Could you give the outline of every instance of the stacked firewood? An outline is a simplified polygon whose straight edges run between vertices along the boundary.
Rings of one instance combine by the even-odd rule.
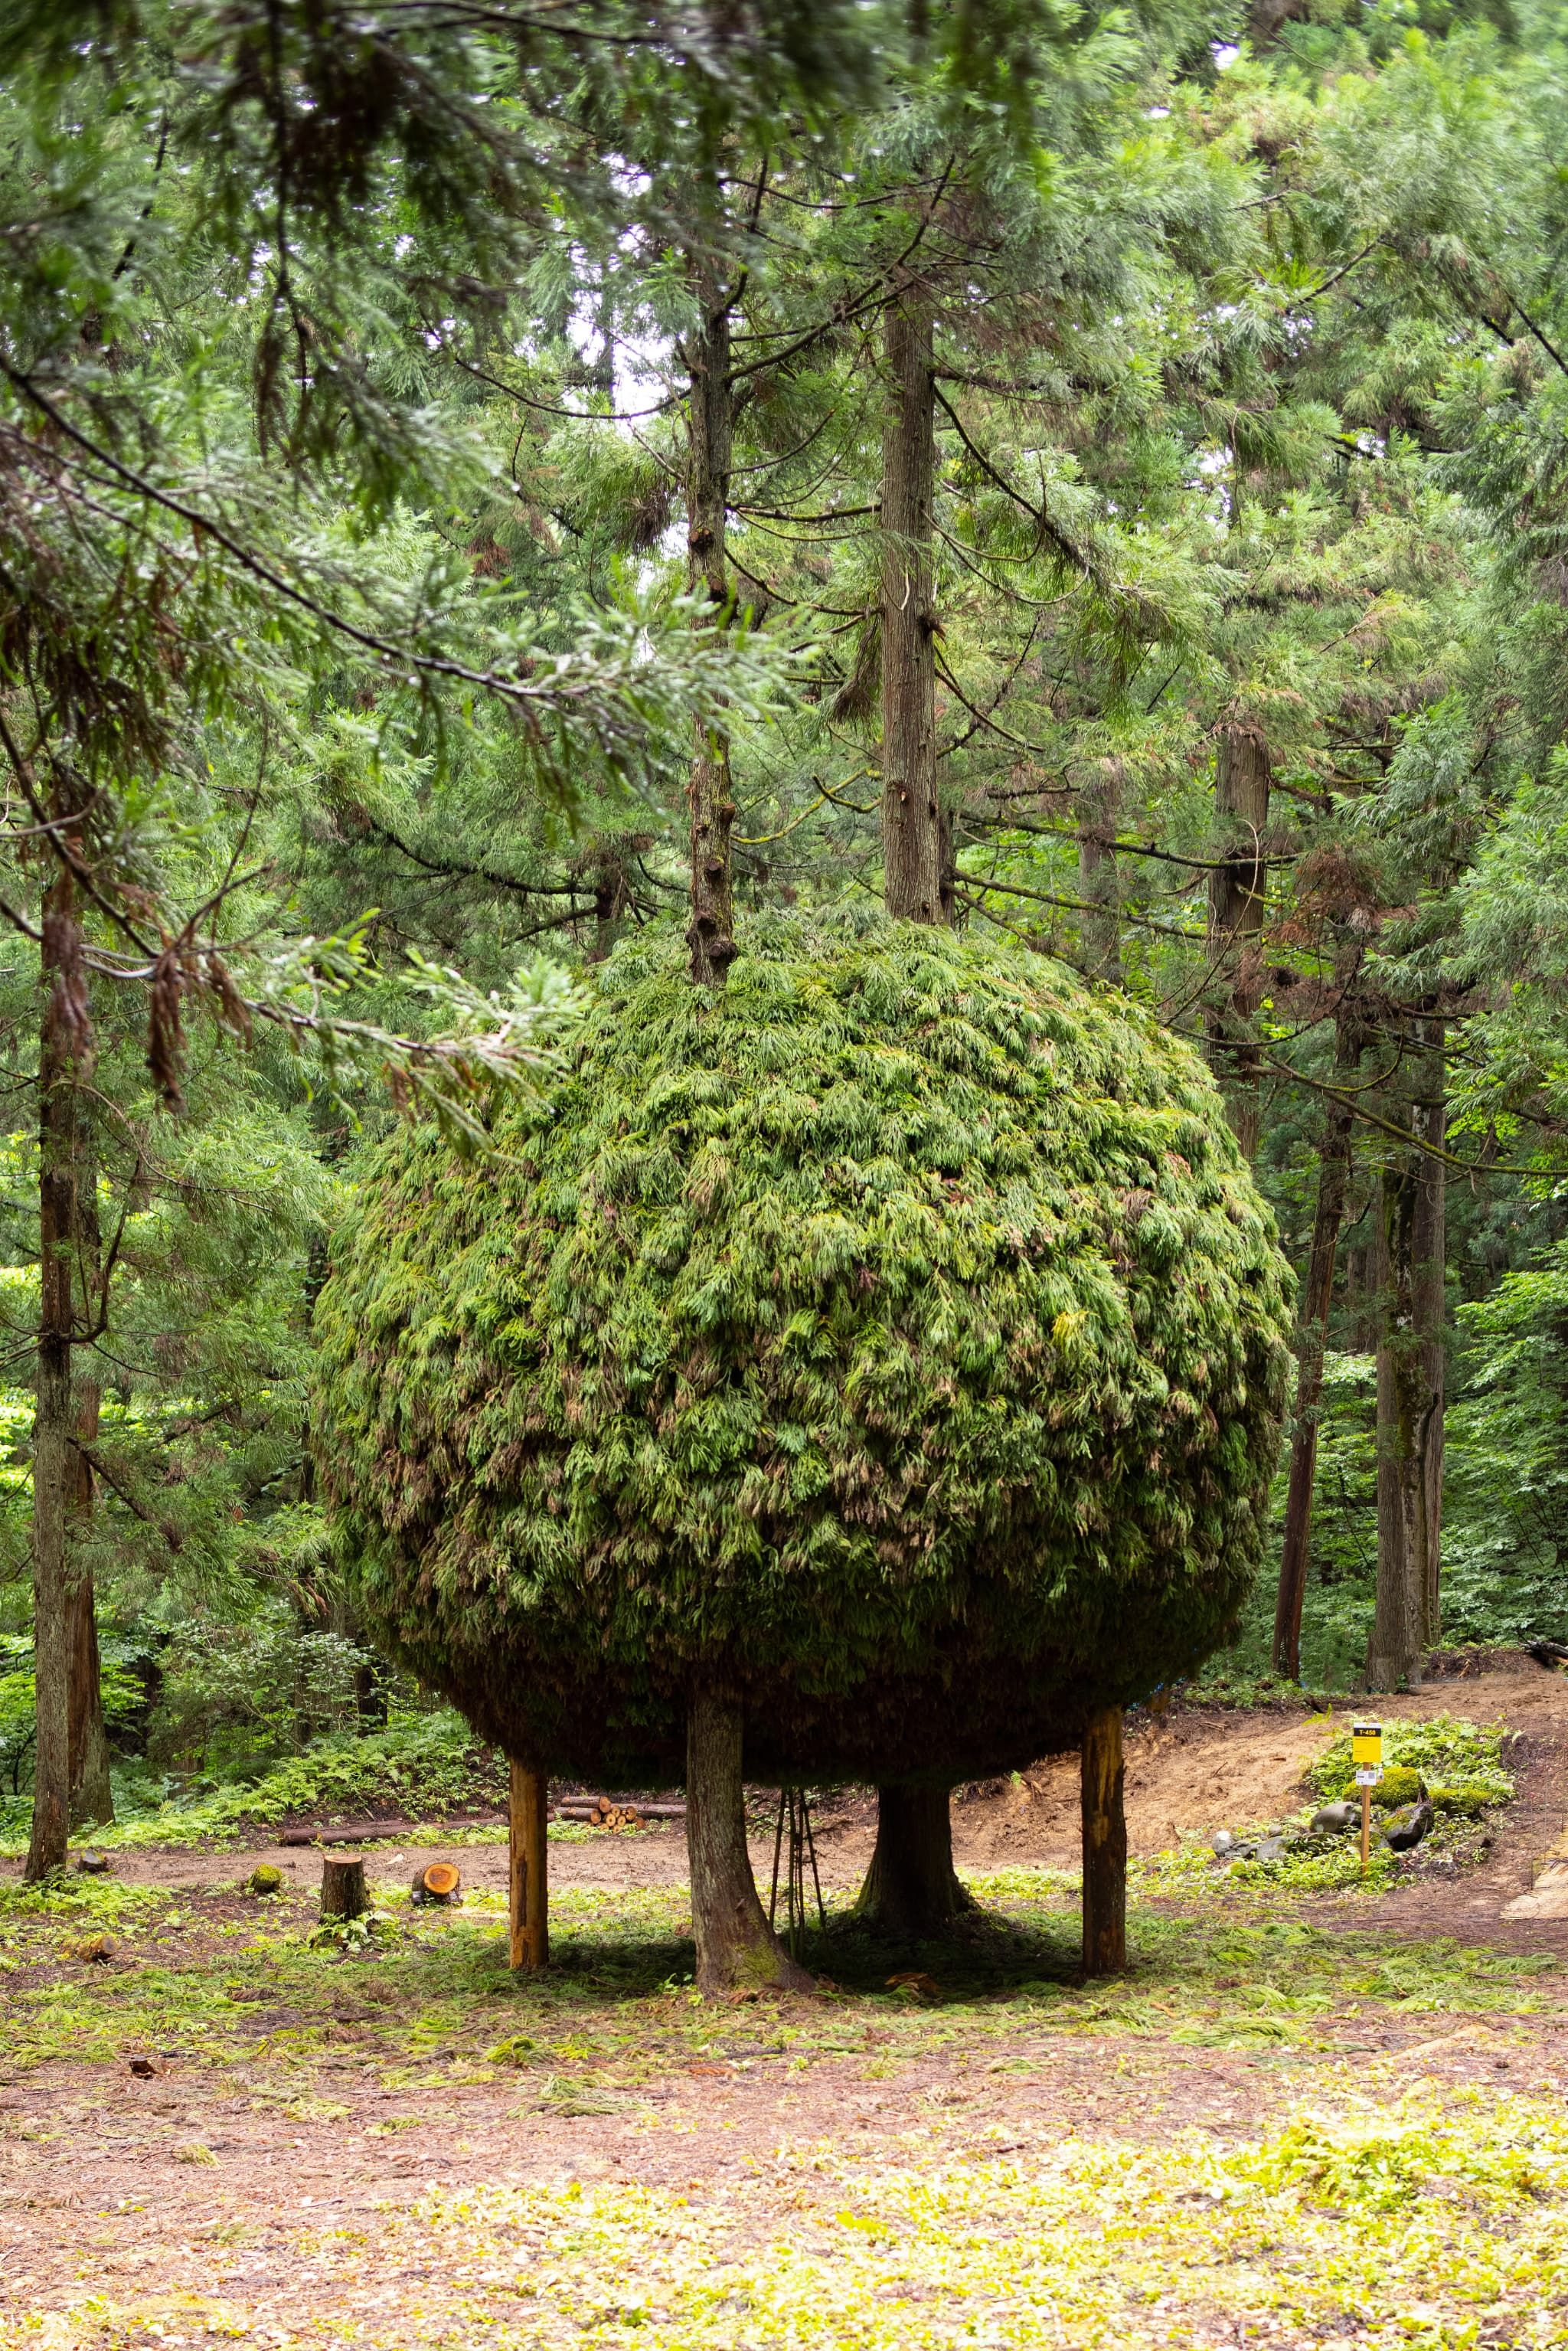
[[[562,1799],[553,1807],[556,1818],[616,1830],[633,1827],[653,1820],[685,1820],[685,1805],[680,1802],[652,1802],[601,1795]]]

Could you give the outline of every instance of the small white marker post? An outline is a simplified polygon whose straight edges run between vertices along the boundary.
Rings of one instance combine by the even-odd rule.
[[[1382,1725],[1375,1722],[1353,1724],[1353,1757],[1355,1781],[1361,1791],[1362,1823],[1361,1827],[1361,1866],[1364,1877],[1369,1866],[1371,1790],[1383,1776],[1382,1755]]]

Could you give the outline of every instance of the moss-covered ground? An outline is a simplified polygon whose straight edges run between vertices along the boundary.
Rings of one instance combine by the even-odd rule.
[[[1568,2344],[1568,1979],[1554,1956],[1316,1922],[1265,1887],[1194,1882],[1134,1901],[1129,1976],[1090,1988],[1076,1982],[1076,1890],[1064,1876],[1021,1869],[975,1881],[984,1911],[951,1947],[877,1948],[840,1915],[809,1954],[833,1986],[814,1999],[708,2007],[695,2001],[683,1889],[563,1890],[555,1902],[556,1966],[532,1983],[509,1977],[497,1899],[416,1912],[395,1887],[377,1888],[382,1917],[362,1945],[319,1940],[305,1896],[248,1897],[220,1856],[204,1893],[82,1878],[44,1894],[0,1891],[0,2345],[622,2346],[661,2351],[1013,2351],[1013,2346],[1280,2345],[1461,2346]]]

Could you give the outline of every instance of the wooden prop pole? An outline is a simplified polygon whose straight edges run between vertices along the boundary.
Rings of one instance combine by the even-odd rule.
[[[1107,1708],[1092,1717],[1083,1736],[1082,1762],[1082,1970],[1086,1978],[1118,1973],[1126,1968],[1125,1907],[1127,1843],[1124,1802],[1123,1719],[1121,1708]]]
[[[510,1764],[509,1811],[509,1961],[513,1970],[543,1969],[549,1957],[548,1909],[547,1783],[545,1775],[513,1759]]]

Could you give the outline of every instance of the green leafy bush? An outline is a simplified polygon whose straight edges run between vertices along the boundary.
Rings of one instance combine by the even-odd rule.
[[[782,917],[753,920],[723,997],[691,987],[677,933],[642,934],[604,967],[568,1075],[542,1098],[507,1100],[497,1116],[495,1156],[461,1162],[432,1122],[405,1128],[371,1156],[316,1314],[323,1366],[322,1470],[366,1619],[500,1746],[591,1771],[679,1770],[693,1664],[718,1670],[744,1695],[752,1771],[980,1774],[1075,1740],[1087,1710],[1188,1672],[1232,1626],[1258,1553],[1288,1369],[1290,1277],[1207,1070],[1154,1020],[1038,957],[882,918],[818,930]]]
[[[297,1817],[312,1819],[354,1813],[421,1819],[464,1807],[497,1808],[505,1800],[504,1768],[480,1748],[460,1716],[446,1708],[397,1719],[383,1732],[321,1740],[305,1754],[288,1758],[249,1786],[197,1786],[152,1810],[93,1833],[96,1845],[125,1847],[232,1839],[242,1833]],[[25,1821],[17,1820],[14,1833],[25,1835]]]

